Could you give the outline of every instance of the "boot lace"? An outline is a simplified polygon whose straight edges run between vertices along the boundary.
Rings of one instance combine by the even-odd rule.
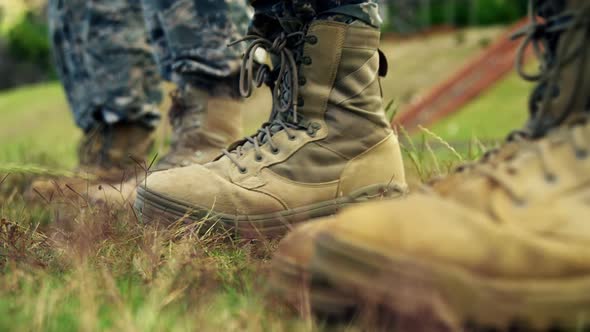
[[[556,98],[559,93],[557,86],[562,69],[573,61],[582,57],[581,65],[576,78],[575,86],[579,87],[583,82],[588,54],[588,48],[583,44],[568,54],[558,57],[556,53],[560,36],[565,30],[582,27],[586,27],[586,34],[584,40],[588,40],[588,27],[590,12],[590,4],[586,4],[579,13],[564,12],[559,14],[554,14],[560,10],[548,7],[551,3],[546,1],[543,6],[538,6],[539,1],[530,0],[529,15],[531,24],[521,31],[516,33],[512,38],[524,38],[517,55],[516,65],[517,71],[525,80],[540,82],[530,98],[531,124],[527,130],[518,130],[511,133],[505,143],[516,143],[530,141],[544,136],[552,129],[562,124],[566,119],[570,119],[567,138],[568,143],[573,147],[573,151],[579,159],[587,158],[589,151],[584,147],[587,143],[582,142],[576,134],[575,127],[587,123],[588,119],[587,115],[572,116],[573,105],[579,93],[586,93],[581,89],[576,89],[563,112],[556,118],[551,119],[549,115],[549,107],[551,99]],[[458,167],[454,172],[462,172],[473,171],[489,178],[502,187],[517,201],[524,202],[525,198],[510,176],[518,174],[518,166],[510,162],[515,160],[517,156],[532,153],[539,162],[545,180],[549,183],[555,183],[558,179],[557,173],[553,170],[549,159],[552,154],[550,145],[536,142],[532,144],[520,144],[517,153],[510,153],[500,158],[495,158],[501,153],[502,148],[493,149],[485,153],[479,161]],[[531,46],[540,63],[540,70],[536,73],[527,73],[524,67],[526,51]],[[505,172],[498,172],[500,165],[505,165]],[[537,17],[538,13],[546,17],[542,22]],[[570,34],[564,44],[572,42]]]
[[[497,168],[490,164],[480,165],[477,169],[477,171],[493,180],[501,186],[518,202],[525,203],[526,198],[521,189],[515,183],[511,177],[519,174],[519,165],[509,162],[517,159],[516,156],[523,156],[532,153],[539,164],[545,181],[549,184],[554,184],[559,180],[558,173],[553,167],[551,161],[555,158],[552,150],[554,149],[550,141],[542,141],[531,144],[526,144],[522,146],[520,152],[507,158],[508,163],[505,164],[505,172],[498,172]],[[587,139],[580,135],[582,126],[588,123],[588,116],[579,116],[570,123],[560,132],[556,133],[564,142],[572,148],[572,153],[580,160],[587,159],[589,152],[586,147],[588,144]]]
[[[573,111],[573,106],[580,93],[586,93],[580,89],[575,89],[583,84],[589,49],[584,43],[566,55],[557,56],[558,42],[561,34],[570,29],[585,28],[585,40],[589,39],[590,3],[586,3],[579,12],[566,12],[558,13],[560,9],[549,7],[553,4],[548,1],[543,2],[531,0],[529,4],[530,25],[513,35],[513,39],[524,38],[517,54],[516,68],[519,75],[528,81],[539,82],[529,101],[531,113],[530,129],[532,137],[541,137],[570,117]],[[574,91],[563,111],[559,116],[552,118],[550,114],[550,101],[560,95],[558,86],[562,69],[577,59],[581,59],[580,69],[575,80]],[[527,49],[531,47],[540,64],[540,70],[536,73],[527,73],[524,67]],[[573,34],[569,34],[564,44],[572,43]],[[542,21],[537,14],[545,17]]]
[[[548,184],[554,184],[559,180],[558,173],[552,165],[553,149],[551,142],[533,142],[529,144],[519,144],[530,142],[534,139],[528,131],[515,131],[508,136],[503,147],[490,150],[483,155],[478,161],[460,166],[455,169],[453,173],[472,173],[481,175],[488,178],[501,188],[519,204],[525,204],[526,196],[512,177],[519,176],[521,164],[515,162],[519,157],[532,155],[540,167],[542,176]],[[565,143],[571,147],[573,153],[578,160],[585,160],[590,156],[587,139],[579,128],[589,122],[589,116],[583,115],[577,117],[557,134]],[[437,178],[430,182],[431,187],[444,180],[444,178]],[[508,143],[518,144],[516,148],[510,149]]]
[[[238,159],[249,149],[254,149],[256,153],[256,161],[263,161],[261,146],[268,143],[273,154],[277,154],[281,151],[272,137],[280,131],[285,131],[291,141],[297,139],[292,130],[305,130],[309,136],[313,137],[320,128],[319,124],[308,121],[298,112],[298,107],[303,105],[303,100],[299,95],[299,85],[305,85],[305,78],[298,73],[300,64],[311,65],[311,59],[302,55],[302,47],[304,43],[316,43],[318,38],[300,31],[292,33],[282,33],[272,41],[262,37],[254,35],[247,36],[230,44],[232,46],[242,42],[250,42],[243,58],[240,73],[239,87],[241,95],[245,97],[250,97],[254,88],[266,84],[272,89],[272,110],[269,121],[263,124],[255,134],[238,142],[228,149],[222,151],[238,168],[242,173],[246,173],[247,169],[241,165]],[[258,49],[263,49],[276,58],[277,66],[273,69],[267,64],[258,65],[255,59]]]

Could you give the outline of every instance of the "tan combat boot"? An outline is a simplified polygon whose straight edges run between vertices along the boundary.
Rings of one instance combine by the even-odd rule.
[[[144,161],[153,144],[152,131],[140,126],[122,124],[109,127],[102,127],[89,132],[82,140],[78,149],[78,153],[80,164],[73,177],[62,177],[50,179],[41,179],[33,182],[27,194],[29,198],[42,198],[47,201],[82,198],[93,200],[92,198],[99,199],[105,195],[110,195],[126,197],[134,192],[124,184],[132,179],[136,181],[145,177],[145,171],[140,164]],[[112,187],[119,188],[114,191]]]
[[[333,318],[342,317],[351,313],[356,308],[356,302],[352,296],[331,287],[328,283],[315,279],[312,287],[311,275],[309,269],[309,263],[314,254],[316,237],[322,232],[328,231],[338,219],[333,217],[321,219],[321,223],[311,222],[300,225],[293,230],[281,241],[281,245],[275,253],[271,265],[270,290],[284,302],[303,314],[310,311],[321,313]]]
[[[554,42],[557,34],[560,42],[555,44],[556,54],[547,57],[553,60],[541,76],[539,108],[534,109],[530,128],[535,135],[502,151],[501,156],[485,160],[438,184],[437,189],[428,193],[415,194],[404,200],[374,203],[345,211],[337,217],[314,223],[320,230],[325,222],[330,229],[317,231],[307,272],[311,280],[318,279],[348,296],[354,294],[357,304],[368,303],[383,306],[396,316],[430,318],[442,323],[451,330],[505,330],[581,330],[589,325],[586,317],[590,314],[590,158],[590,121],[588,112],[590,85],[584,78],[590,76],[590,66],[587,62],[590,56],[590,4],[583,0],[569,0],[564,2],[536,1],[536,5],[551,5],[563,15],[554,14],[546,18],[547,25],[540,24],[529,31],[531,40],[542,37]]]
[[[359,303],[352,293],[345,289],[338,289],[332,286],[329,281],[316,274],[313,280],[310,268],[310,263],[315,254],[317,237],[322,233],[329,233],[334,224],[339,222],[339,217],[332,216],[327,218],[304,224],[294,229],[283,239],[275,252],[271,263],[269,283],[272,293],[297,310],[303,313],[308,309],[323,316],[327,316],[331,319],[338,319],[352,316],[360,310]],[[423,187],[422,191],[433,193],[444,196],[451,192],[458,186],[471,178],[470,172],[474,165],[463,165],[444,178],[432,179],[427,187]],[[490,165],[501,163],[518,152],[521,146],[527,143],[527,139],[519,135],[514,135],[501,147],[488,153],[477,163],[484,163]],[[365,217],[356,221],[363,223]]]
[[[361,25],[318,20],[310,24],[306,31],[280,35],[274,42],[258,37],[247,37],[253,41],[245,57],[242,75],[242,90],[250,91],[250,80],[254,75],[251,61],[257,48],[265,48],[283,62],[274,69],[273,113],[270,120],[254,135],[238,142],[212,163],[156,173],[148,177],[146,185],[139,188],[135,206],[147,221],[173,222],[186,216],[189,221],[197,222],[206,216],[219,227],[226,227],[243,236],[278,235],[289,229],[289,224],[335,213],[343,206],[382,197],[398,197],[407,191],[399,144],[384,115],[379,76],[380,69],[384,70],[378,50],[380,34],[378,30]]]
[[[172,135],[170,151],[156,164],[155,171],[188,166],[194,164],[204,164],[211,161],[220,154],[221,150],[227,147],[242,136],[241,101],[235,98],[210,96],[208,92],[188,86],[180,88],[172,94],[172,106],[169,112],[169,118],[172,129]]]

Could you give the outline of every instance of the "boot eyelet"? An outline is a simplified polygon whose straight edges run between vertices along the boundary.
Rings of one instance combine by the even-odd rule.
[[[312,35],[308,37],[308,40],[309,44],[314,45],[318,43],[318,38],[316,37],[318,36]]]
[[[306,56],[302,58],[302,63],[305,65],[311,65],[312,63],[312,59],[308,56]]]
[[[256,155],[255,158],[255,159],[257,162],[261,162],[263,159],[264,158],[260,155]]]
[[[276,149],[271,149],[271,153],[275,155],[278,155],[280,151],[277,147]]]
[[[576,157],[578,160],[582,160],[588,158],[589,152],[586,150],[580,150],[576,151]]]
[[[299,85],[302,86],[306,84],[307,82],[306,78],[304,77],[300,77],[298,81]]]
[[[288,137],[289,141],[294,141],[298,138],[294,135]]]
[[[247,168],[241,167],[240,166],[239,171],[241,174],[246,174],[248,172]]]

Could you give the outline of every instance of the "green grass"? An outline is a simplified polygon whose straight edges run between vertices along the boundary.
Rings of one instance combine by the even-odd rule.
[[[2,0],[2,3],[0,3],[0,11],[3,15],[3,17],[0,17],[0,35],[6,32],[12,25],[16,23],[23,14],[27,7],[27,5],[21,0]]]
[[[426,130],[419,130],[410,136],[416,147],[414,151],[420,152],[420,159],[414,156],[417,160],[415,168],[425,164],[430,171],[418,171],[422,180],[430,175],[439,175],[452,168],[458,163],[479,157],[485,149],[499,145],[513,130],[522,129],[528,117],[528,97],[533,86],[520,78],[517,74],[513,73],[506,78],[498,82],[478,97],[456,112],[436,123]],[[452,151],[444,145],[449,144],[457,151]],[[440,170],[432,169],[437,163]],[[457,155],[463,156],[459,159]]]
[[[469,141],[474,138],[487,141],[505,137],[507,133],[524,125],[528,116],[528,93],[532,87],[530,83],[524,82],[517,74],[513,74],[495,85],[481,96],[453,115],[433,125],[432,130],[448,141],[453,142]]]
[[[371,330],[367,322],[327,328],[323,323],[300,318],[294,311],[267,298],[268,261],[277,243],[233,243],[224,238],[212,236],[198,237],[188,228],[158,230],[139,224],[130,209],[109,209],[81,204],[59,205],[25,201],[22,194],[34,177],[27,165],[37,165],[52,170],[70,169],[76,164],[75,149],[80,134],[73,124],[60,85],[53,83],[0,93],[0,245],[0,330],[35,331],[108,330],[169,331],[230,331]],[[528,87],[513,76],[499,84],[460,112],[433,127],[434,134],[419,134],[404,147],[407,167],[419,182],[434,173],[445,173],[451,165],[472,157],[463,146],[459,148],[460,157],[438,145],[436,135],[449,142],[467,142],[475,137],[492,140],[501,139],[509,129],[517,127],[524,121]],[[433,84],[433,75],[442,79],[470,55],[478,51],[477,41],[481,34],[497,34],[497,30],[474,31],[464,48],[456,45],[452,36],[439,36],[422,44],[414,41],[398,45],[386,44],[384,48],[391,56],[391,73],[384,83],[387,98],[417,96]],[[267,115],[268,94],[260,93],[245,105],[245,131],[252,132]],[[427,53],[437,45],[442,47],[435,56],[441,58],[429,67],[424,65],[433,55]],[[2,166],[20,167],[4,181]]]
[[[29,163],[34,162],[62,168],[71,168],[76,164],[75,151],[80,132],[74,126],[60,84],[51,84],[27,87],[0,95],[0,116],[2,120],[0,132],[0,159],[4,163],[10,162],[17,163]]]
[[[202,331],[281,330],[299,330],[304,324],[282,310],[270,310],[261,295],[266,291],[259,275],[265,263],[251,258],[251,246],[245,245],[240,247],[211,241],[200,241],[188,236],[168,238],[174,234],[141,228],[128,216],[121,215],[113,216],[104,211],[95,210],[88,215],[82,212],[77,215],[85,224],[70,223],[71,231],[61,231],[62,235],[78,238],[74,240],[49,239],[40,234],[52,234],[48,228],[33,233],[25,229],[10,231],[18,222],[4,221],[0,233],[0,330],[36,330],[59,331],[90,330],[135,330],[142,331],[189,330],[199,327]]]
[[[387,56],[389,65],[389,73],[382,81],[385,101],[395,99],[401,106],[419,97],[430,88],[435,86],[457,71],[469,59],[483,50],[483,46],[501,35],[504,29],[497,27],[479,29],[470,29],[457,33],[444,34],[425,37],[420,37],[407,41],[391,41],[383,43],[381,47],[383,51]],[[389,37],[385,36],[386,42]]]

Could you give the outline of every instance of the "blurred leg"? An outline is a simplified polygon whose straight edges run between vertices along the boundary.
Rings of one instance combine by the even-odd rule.
[[[159,118],[157,106],[161,99],[159,75],[147,39],[141,8],[136,2],[124,0],[51,0],[49,14],[51,36],[56,64],[77,125],[86,133],[79,146],[79,171],[84,174],[89,173],[97,179],[90,184],[85,178],[61,178],[56,181],[36,181],[32,186],[32,192],[42,193],[45,197],[53,197],[56,193],[77,196],[81,193],[94,193],[100,191],[99,182],[118,183],[135,175],[137,166],[135,160],[144,160],[152,145],[151,133]]]
[[[323,1],[305,0],[249,0],[249,2],[255,10],[255,14],[250,25],[250,32],[258,35],[270,37],[284,30],[289,31],[295,31],[299,29],[302,24],[306,24],[317,18],[348,22],[352,22],[356,20],[377,28],[381,26],[382,19],[379,13],[379,7],[377,4],[381,2],[376,0],[327,0]]]
[[[162,77],[176,84],[178,88],[173,95],[173,103],[169,113],[170,122],[172,127],[171,148],[158,165],[160,169],[209,162],[219,154],[221,149],[241,137],[241,98],[237,92],[238,72],[241,56],[245,49],[239,47],[227,48],[228,43],[239,38],[245,33],[249,17],[249,9],[244,0],[142,0],[151,43],[155,48],[155,54]]]
[[[78,125],[83,128],[89,128],[93,120],[84,115],[91,113],[91,91],[92,84],[88,70],[84,63],[84,32],[86,24],[86,9],[88,4],[88,0],[49,0],[48,20],[50,31],[50,36],[56,68],[61,80],[72,111]]]
[[[159,119],[157,105],[160,101],[161,97],[157,68],[152,53],[152,49],[149,44],[141,7],[138,1],[120,0],[90,0],[88,4],[86,21],[85,46],[84,60],[89,69],[90,78],[93,83],[93,97],[92,102],[95,107],[95,113],[86,115],[97,121],[108,124],[123,123],[136,123],[149,127],[154,127]]]
[[[227,48],[228,43],[239,38],[245,33],[250,15],[250,11],[244,0],[142,0],[150,36],[159,64],[161,73],[164,78],[180,85],[189,84],[208,90],[214,93],[220,93],[216,87],[223,81],[236,74],[240,64],[240,57],[245,49],[238,47]]]

